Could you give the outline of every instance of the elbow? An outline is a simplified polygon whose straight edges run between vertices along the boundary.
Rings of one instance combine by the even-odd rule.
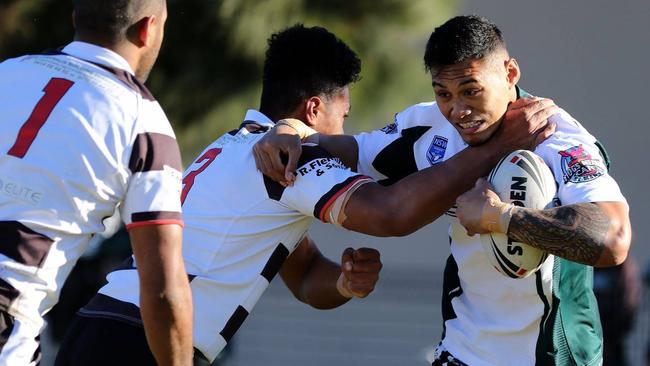
[[[393,224],[393,226],[389,228],[389,230],[385,236],[396,237],[403,237],[409,235],[417,230],[418,228],[413,226],[411,223],[405,222],[398,222]]]
[[[306,303],[309,305],[313,308],[319,310],[331,310],[341,305],[338,304],[329,304],[311,303]]]
[[[596,265],[596,267],[607,267],[620,265],[625,261],[628,255],[631,244],[631,235],[629,227],[615,230],[615,234],[608,237],[605,242],[605,247],[600,259]]]
[[[184,288],[178,288],[176,289],[168,289],[161,291],[155,291],[143,292],[141,295],[141,302],[146,302],[153,309],[169,311],[173,313],[193,308],[192,307],[192,300],[190,292],[185,290]]]

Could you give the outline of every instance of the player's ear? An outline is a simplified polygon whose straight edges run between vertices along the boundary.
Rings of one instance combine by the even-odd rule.
[[[305,111],[306,121],[308,125],[313,126],[316,122],[319,116],[322,112],[323,106],[324,108],[323,102],[321,98],[317,96],[313,96],[305,101]]]
[[[520,69],[517,62],[515,58],[510,58],[504,62],[506,73],[507,81],[510,87],[514,87],[518,82],[521,76]]]
[[[139,47],[145,47],[150,45],[154,42],[156,35],[156,28],[159,22],[155,15],[151,15],[143,18],[132,26],[127,32],[130,33],[133,44],[134,43]]]

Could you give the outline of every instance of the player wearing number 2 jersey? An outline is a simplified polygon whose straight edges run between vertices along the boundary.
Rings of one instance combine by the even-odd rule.
[[[155,311],[158,323],[146,322],[152,331],[151,339],[161,364],[187,364],[190,359],[191,300],[181,258],[180,153],[171,127],[163,111],[142,83],[153,65],[162,41],[166,10],[165,2],[156,0],[137,1],[77,0],[75,4],[76,40],[59,51],[10,59],[0,64],[0,258],[0,365],[25,365],[38,363],[38,335],[44,324],[42,316],[57,302],[60,288],[92,236],[104,230],[103,221],[118,210],[130,233],[136,255],[150,276],[143,277],[143,315],[150,318]],[[157,329],[162,325],[170,330]]]
[[[357,80],[361,62],[346,45],[324,29],[295,26],[272,36],[266,58],[260,111],[249,110],[239,128],[219,138],[204,151],[187,170],[184,177],[183,204],[185,223],[183,252],[195,306],[194,345],[209,362],[216,357],[244,321],[277,271],[297,298],[317,308],[330,308],[344,304],[351,295],[365,296],[373,289],[379,270],[378,252],[370,249],[344,252],[342,266],[325,259],[305,234],[314,218],[373,235],[400,235],[412,232],[430,221],[432,196],[429,183],[439,178],[437,169],[424,171],[391,187],[384,187],[353,171],[317,145],[305,145],[299,159],[298,178],[294,186],[284,187],[258,172],[252,153],[253,146],[284,116],[307,120],[313,128],[322,133],[341,133],[344,119],[350,108],[348,84]],[[131,342],[137,336],[139,319],[136,261],[108,275],[108,284],[79,312],[78,323],[67,335],[57,359],[60,365],[91,365],[108,358],[116,364],[134,364],[129,360],[146,348],[141,342]],[[481,171],[480,162],[496,158],[482,157],[482,153],[530,146],[534,138],[528,132],[529,124],[518,121],[518,129],[502,139],[503,145],[490,145],[468,151],[450,164],[469,164]],[[280,124],[292,124],[284,119]]]

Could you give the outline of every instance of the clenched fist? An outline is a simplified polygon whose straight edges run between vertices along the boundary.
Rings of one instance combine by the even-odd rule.
[[[341,275],[337,283],[337,288],[342,295],[349,298],[354,297],[364,298],[372,292],[379,278],[379,273],[382,267],[379,251],[369,248],[358,248],[360,249],[346,248],[342,255],[341,266]]]

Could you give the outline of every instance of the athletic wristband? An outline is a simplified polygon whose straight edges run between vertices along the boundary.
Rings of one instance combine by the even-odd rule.
[[[279,120],[276,124],[276,126],[281,125],[285,125],[290,127],[294,129],[298,134],[301,140],[302,140],[312,135],[317,133],[315,130],[306,125],[300,120],[291,118]]]
[[[349,299],[355,296],[354,295],[345,285],[345,283],[346,279],[343,273],[341,273],[336,283],[336,287],[341,296],[342,296]]]
[[[496,201],[490,197],[484,206],[482,216],[483,224],[486,229],[491,232],[504,233],[506,235],[512,215],[512,212],[515,206],[513,204]]]

